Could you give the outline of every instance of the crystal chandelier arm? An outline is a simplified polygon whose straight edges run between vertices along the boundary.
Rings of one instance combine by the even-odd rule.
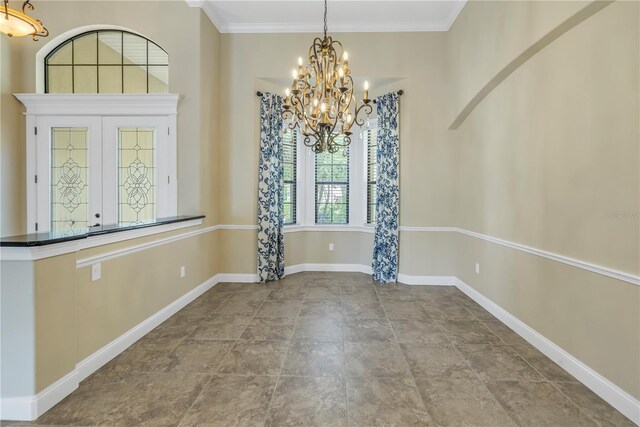
[[[286,119],[291,119],[287,126],[291,129],[300,128],[304,136],[304,144],[317,153],[327,151],[334,153],[339,149],[350,144],[352,134],[351,130],[354,123],[360,125],[364,124],[364,119],[358,117],[362,111],[369,113],[373,111],[368,99],[357,102],[354,96],[354,84],[348,64],[348,57],[341,42],[327,35],[327,0],[324,0],[324,31],[323,38],[316,37],[309,48],[308,55],[308,64],[304,65],[300,57],[298,61],[298,68],[293,71],[294,78],[291,91],[287,90],[282,116]],[[365,87],[365,98],[367,98],[367,91]]]

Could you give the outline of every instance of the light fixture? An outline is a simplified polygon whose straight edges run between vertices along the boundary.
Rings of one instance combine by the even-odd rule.
[[[282,116],[287,121],[290,129],[299,128],[304,137],[304,144],[317,153],[326,151],[334,153],[350,144],[352,134],[351,129],[354,124],[362,127],[364,120],[359,116],[362,111],[368,116],[372,111],[368,94],[369,84],[365,81],[363,99],[357,102],[353,93],[353,80],[348,64],[348,55],[341,43],[327,35],[327,0],[324,1],[324,35],[323,40],[316,36],[309,50],[309,63],[304,66],[302,57],[298,57],[298,67],[292,71],[293,81],[291,89],[287,89]]]
[[[49,33],[40,20],[31,17],[26,14],[26,10],[34,10],[34,6],[30,2],[30,0],[25,0],[22,6],[21,12],[8,6],[8,0],[3,0],[3,4],[0,8],[0,32],[7,34],[10,37],[20,37],[30,35],[36,41],[36,36],[47,37]]]

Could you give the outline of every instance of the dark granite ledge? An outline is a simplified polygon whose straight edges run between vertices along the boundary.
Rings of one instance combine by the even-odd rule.
[[[116,224],[80,229],[72,233],[57,232],[36,233],[16,236],[0,237],[0,246],[5,247],[27,247],[42,246],[73,241],[91,237],[115,233],[176,223],[205,218],[205,215],[186,215],[182,216],[159,218],[152,222],[133,225],[126,224]]]

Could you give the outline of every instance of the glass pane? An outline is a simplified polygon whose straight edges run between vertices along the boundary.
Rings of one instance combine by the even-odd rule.
[[[122,64],[122,33],[114,31],[103,31],[98,34],[98,58],[99,64]],[[117,71],[120,72],[119,68]]]
[[[98,54],[97,45],[97,33],[91,33],[73,40],[73,49],[74,51],[73,64],[97,64],[97,58]]]
[[[146,39],[136,35],[128,33],[123,33],[123,48],[124,64],[140,64],[142,65],[147,64],[147,41]]]
[[[138,224],[155,220],[155,130],[151,128],[118,128],[118,222],[125,224]]]
[[[98,66],[99,86],[99,93],[122,93],[123,89],[122,84],[122,68],[119,66],[108,65],[106,66]]]
[[[331,153],[325,152],[316,155],[316,168],[315,172],[316,186],[315,194],[316,200],[316,223],[339,224],[344,224],[348,223],[349,164],[349,154],[348,150],[340,150],[336,153]],[[342,137],[336,139],[340,141]]]
[[[148,66],[149,78],[149,93],[167,93],[168,89],[169,73],[168,66]]]
[[[147,93],[147,74],[145,66],[125,66],[123,72],[123,79],[124,93]]]
[[[48,66],[47,69],[47,93],[72,93],[72,66]]]
[[[335,165],[334,164],[332,173],[333,181],[336,182],[348,182],[348,165]]]
[[[322,184],[316,186],[316,223],[348,223],[348,185],[334,185]]]
[[[156,65],[168,65],[168,54],[162,49],[158,46],[151,42],[148,42],[148,63]]]
[[[291,181],[295,179],[294,170],[294,165],[290,163],[285,163],[283,164],[284,174],[284,181]]]
[[[74,82],[73,93],[97,93],[97,66],[75,66],[74,69]]]
[[[59,64],[72,65],[72,50],[73,48],[72,43],[67,43],[61,47],[52,54],[48,59],[48,64]]]
[[[87,138],[88,128],[51,128],[51,231],[72,234],[88,226],[88,211]]]

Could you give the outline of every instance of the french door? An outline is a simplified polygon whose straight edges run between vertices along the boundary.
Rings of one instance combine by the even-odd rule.
[[[65,234],[84,233],[87,228],[113,224],[132,225],[154,221],[157,217],[175,215],[175,185],[170,185],[171,176],[175,173],[171,169],[169,159],[172,154],[168,142],[168,116],[134,116],[126,117],[104,116],[38,116],[36,120],[37,135],[36,140],[36,228],[38,232],[53,232]]]

